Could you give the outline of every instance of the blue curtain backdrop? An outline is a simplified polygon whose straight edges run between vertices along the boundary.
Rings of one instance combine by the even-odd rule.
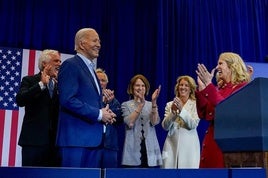
[[[190,75],[196,79],[195,70],[198,62],[203,63],[210,69],[215,67],[220,53],[226,51],[232,51],[240,54],[245,61],[256,62],[265,62],[265,57],[268,53],[268,0],[112,0],[66,0],[62,1],[52,0],[0,0],[0,46],[34,49],[54,48],[64,53],[74,54],[74,36],[78,29],[85,27],[95,28],[100,35],[102,47],[98,61],[98,67],[104,68],[108,74],[110,79],[109,88],[114,89],[118,99],[122,102],[129,99],[126,93],[127,86],[131,77],[138,73],[144,74],[149,80],[151,84],[151,92],[147,99],[150,100],[152,91],[160,85],[163,87],[158,102],[160,115],[163,120],[165,103],[174,98],[174,87],[177,77],[181,75]],[[161,147],[166,136],[166,132],[158,124],[157,131]],[[206,122],[201,122],[199,129],[200,139],[202,140]],[[123,139],[124,134],[122,129],[120,137]]]

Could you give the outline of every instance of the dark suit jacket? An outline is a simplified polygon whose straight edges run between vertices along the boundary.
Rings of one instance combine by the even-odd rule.
[[[55,85],[53,97],[50,97],[49,92],[47,88],[42,91],[38,83],[41,78],[41,73],[35,75],[23,77],[21,83],[20,88],[16,96],[16,101],[19,107],[25,107],[25,113],[19,140],[19,145],[23,146],[25,145],[29,146],[42,145],[55,144],[56,133],[58,118],[59,102],[57,90],[57,85]]]
[[[115,97],[109,104],[109,108],[117,115],[116,120],[116,122],[112,124],[108,124],[106,127],[106,130],[104,143],[104,147],[109,149],[118,151],[119,150],[118,135],[118,126],[119,128],[120,124],[123,124],[123,120],[122,115],[121,105],[117,99]]]
[[[60,106],[59,121],[57,139],[57,145],[63,147],[71,146],[78,147],[94,147],[99,146],[102,140],[103,131],[103,127],[102,123],[97,120],[99,113],[100,108],[103,106],[102,101],[102,93],[98,93],[97,87],[91,74],[88,68],[81,58],[77,54],[75,56],[64,61],[61,66],[58,77],[58,86],[60,102]]]

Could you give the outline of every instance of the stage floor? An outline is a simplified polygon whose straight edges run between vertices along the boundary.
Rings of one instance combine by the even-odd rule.
[[[0,178],[151,178],[149,177],[158,178],[266,178],[266,169],[260,168],[246,168],[224,169],[175,169],[125,169],[121,168],[115,169],[104,169],[78,168],[52,168],[30,167],[0,167]]]

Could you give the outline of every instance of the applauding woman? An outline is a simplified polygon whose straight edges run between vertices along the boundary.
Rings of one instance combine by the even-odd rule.
[[[165,116],[162,122],[162,127],[169,132],[164,144],[162,156],[163,156],[163,168],[199,168],[200,154],[200,146],[198,134],[196,129],[199,123],[199,120],[196,107],[195,92],[196,88],[196,84],[193,78],[189,76],[181,76],[177,78],[177,83],[175,87],[175,98],[171,101],[166,104],[165,111]]]
[[[152,102],[145,100],[145,96],[149,94],[150,85],[147,79],[142,75],[138,74],[132,78],[128,87],[127,92],[130,96],[131,100],[122,103],[122,110],[124,121],[126,125],[126,133],[123,152],[122,161],[122,165],[125,167],[137,167],[141,168],[156,167],[162,164],[161,152],[156,134],[155,126],[160,122],[160,118],[158,112],[157,103],[157,99],[159,95],[160,91],[160,87],[153,92],[152,97]]]
[[[224,159],[223,154],[220,148],[214,139],[214,127],[215,109],[218,103],[222,101],[245,86],[250,80],[250,76],[253,72],[253,68],[248,67],[248,70],[242,58],[238,54],[230,52],[226,52],[221,54],[220,54],[217,65],[210,73],[204,64],[198,64],[196,72],[198,79],[198,88],[196,92],[197,104],[197,109],[199,117],[204,119],[209,122],[209,126],[203,141],[201,155],[200,168],[221,168],[225,167]],[[216,78],[217,80],[217,87],[212,82],[214,75],[215,70],[217,70]]]

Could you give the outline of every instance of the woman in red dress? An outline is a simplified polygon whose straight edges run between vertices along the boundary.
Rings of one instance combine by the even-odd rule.
[[[208,72],[206,67],[202,64],[198,64],[196,72],[198,77],[197,81],[198,87],[196,94],[197,107],[199,118],[205,119],[209,122],[209,126],[203,141],[201,153],[200,168],[224,168],[224,163],[223,154],[221,150],[217,144],[214,139],[214,128],[215,108],[217,104],[241,88],[247,84],[250,80],[250,76],[246,66],[244,62],[241,57],[237,54],[229,52],[220,54],[217,66],[210,72]],[[215,70],[217,70],[217,81],[221,81],[221,84],[216,86],[212,83],[212,79],[214,75]]]

